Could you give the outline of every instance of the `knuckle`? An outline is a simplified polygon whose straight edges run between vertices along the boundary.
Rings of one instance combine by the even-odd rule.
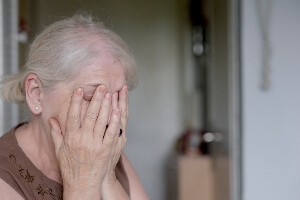
[[[67,120],[69,123],[73,123],[78,122],[80,117],[79,118],[79,114],[73,113],[72,113],[68,115]]]
[[[97,120],[98,117],[98,113],[95,111],[88,111],[85,117],[90,120],[94,121]]]
[[[98,120],[96,124],[96,126],[100,127],[101,128],[106,127],[106,122],[105,122],[102,120]]]
[[[115,115],[111,118],[110,124],[111,123],[115,126],[119,124],[120,122],[120,117],[119,117]]]
[[[108,138],[109,140],[110,138],[110,140],[116,136],[116,134],[111,131],[107,131],[106,134]],[[106,136],[105,135],[105,137],[106,137]]]
[[[112,145],[113,145],[114,140],[117,136],[118,135],[114,132],[110,130],[107,130],[105,134],[104,140],[106,140],[106,143],[111,146]]]

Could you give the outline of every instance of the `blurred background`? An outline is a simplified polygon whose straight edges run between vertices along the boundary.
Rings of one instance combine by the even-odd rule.
[[[128,130],[128,141],[125,151],[132,162],[151,200],[283,200],[300,200],[300,171],[300,91],[300,42],[299,38],[300,0],[123,0],[0,0],[0,75],[15,73],[25,63],[28,46],[35,36],[46,26],[59,19],[70,16],[79,11],[85,11],[96,16],[125,40],[135,56],[139,69],[139,82],[137,88],[130,93],[130,118]],[[19,106],[0,101],[0,122],[1,134],[5,132],[28,116]]]

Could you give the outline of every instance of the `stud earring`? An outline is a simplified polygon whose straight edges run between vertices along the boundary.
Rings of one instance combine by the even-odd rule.
[[[37,106],[36,105],[35,110],[38,110],[40,108]]]

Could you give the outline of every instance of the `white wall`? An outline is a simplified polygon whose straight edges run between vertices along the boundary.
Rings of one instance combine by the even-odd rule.
[[[300,182],[300,83],[300,4],[300,0],[273,0],[273,6],[270,33],[273,51],[271,62],[272,67],[271,78],[272,85],[270,90],[265,92],[259,88],[261,73],[262,40],[259,31],[258,19],[254,0],[242,0],[242,43],[243,109],[243,160],[244,196],[243,200],[280,200],[284,199],[293,200],[300,200],[300,194],[299,190]]]

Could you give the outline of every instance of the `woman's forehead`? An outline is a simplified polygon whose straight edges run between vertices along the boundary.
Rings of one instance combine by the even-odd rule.
[[[77,80],[78,84],[88,88],[100,86],[98,85],[105,85],[106,87],[107,92],[112,93],[120,90],[126,83],[125,71],[123,67],[119,66],[115,64],[110,66],[104,67],[96,67],[98,68],[92,67],[86,70],[82,70],[81,75]],[[75,80],[76,82],[76,77]]]

